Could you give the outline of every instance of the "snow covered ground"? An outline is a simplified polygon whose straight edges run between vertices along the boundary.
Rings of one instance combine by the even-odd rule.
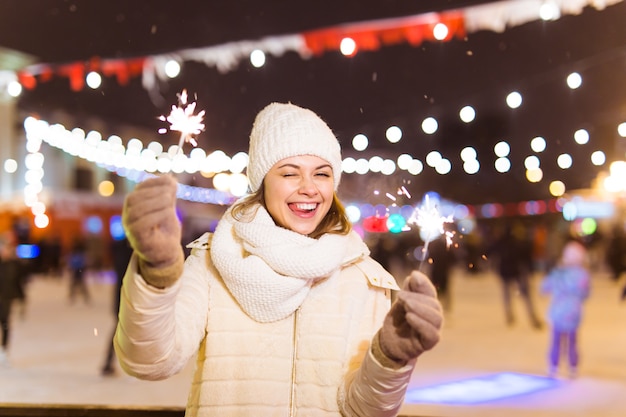
[[[73,404],[160,407],[184,407],[192,371],[191,364],[180,374],[166,381],[155,382],[141,381],[126,375],[118,368],[116,375],[105,377],[100,373],[114,324],[112,309],[113,286],[110,274],[90,274],[88,281],[91,298],[89,305],[79,298],[72,305],[69,301],[69,280],[65,277],[36,276],[27,287],[28,302],[22,315],[19,304],[14,311],[11,343],[8,354],[10,366],[0,368],[0,403]],[[620,303],[619,294],[623,282],[617,284],[604,273],[596,273],[593,279],[592,294],[586,305],[580,336],[581,365],[577,379],[570,380],[564,371],[556,386],[526,394],[472,404],[406,403],[401,414],[438,417],[467,416],[547,417],[564,416],[623,417],[626,413],[626,302]],[[533,329],[522,308],[521,300],[514,298],[517,323],[509,328],[505,323],[497,278],[491,272],[472,275],[457,270],[452,281],[453,306],[447,317],[442,342],[432,351],[420,358],[411,385],[411,389],[484,377],[503,372],[544,378],[546,370],[546,354],[549,336],[547,327],[541,330]],[[534,292],[537,310],[544,315],[548,299]],[[472,385],[459,385],[461,391],[476,389],[476,380]],[[493,389],[479,382],[478,389]],[[540,278],[536,276],[533,282],[535,289]]]

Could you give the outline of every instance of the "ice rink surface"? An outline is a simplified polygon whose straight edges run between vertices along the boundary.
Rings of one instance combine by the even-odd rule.
[[[438,417],[465,416],[550,417],[555,416],[626,417],[626,302],[620,302],[619,295],[625,276],[618,284],[602,272],[594,273],[590,299],[586,302],[579,338],[581,361],[577,378],[569,379],[565,365],[557,380],[546,381],[546,355],[549,339],[549,328],[533,329],[517,296],[513,301],[517,319],[513,327],[505,324],[498,278],[490,272],[471,274],[457,269],[451,281],[452,308],[447,314],[442,341],[435,349],[419,358],[405,406],[402,415]],[[105,377],[100,373],[114,324],[112,309],[113,287],[110,274],[89,274],[88,282],[91,298],[89,305],[79,298],[73,304],[69,302],[69,280],[65,277],[34,276],[27,288],[28,299],[24,310],[17,304],[13,313],[11,345],[8,352],[9,366],[0,367],[0,402],[38,404],[74,404],[160,407],[184,407],[193,369],[191,364],[180,374],[168,380],[159,382],[141,381],[126,375],[118,367],[115,375]],[[537,311],[544,316],[549,300],[535,291],[542,276],[535,276],[532,280]],[[524,383],[539,382],[539,387],[519,388],[518,381]]]

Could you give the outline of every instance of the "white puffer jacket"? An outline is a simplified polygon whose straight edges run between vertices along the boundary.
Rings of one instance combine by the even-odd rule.
[[[260,323],[246,315],[226,287],[209,256],[209,236],[205,235],[193,243],[191,255],[186,259],[184,274],[174,286],[161,290],[148,285],[137,272],[137,263],[134,256],[125,277],[121,296],[120,319],[115,341],[116,350],[120,363],[127,373],[143,379],[157,380],[166,378],[180,371],[197,352],[197,363],[187,407],[187,416],[226,417],[271,417],[336,417],[340,416],[395,417],[402,403],[415,362],[397,370],[385,368],[372,356],[369,345],[390,307],[390,288],[396,288],[395,280],[368,255],[314,285],[298,310],[285,319],[269,323]]]

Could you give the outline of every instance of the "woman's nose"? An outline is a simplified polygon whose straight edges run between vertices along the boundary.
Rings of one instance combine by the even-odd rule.
[[[318,193],[318,190],[316,185],[312,177],[304,176],[303,176],[300,182],[299,192],[308,195],[314,195]]]

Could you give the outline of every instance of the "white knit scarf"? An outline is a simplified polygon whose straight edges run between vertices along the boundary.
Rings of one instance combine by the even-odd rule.
[[[290,230],[277,226],[264,207],[260,205],[252,221],[238,221],[233,218],[229,209],[220,221],[211,240],[211,258],[229,290],[245,312],[255,320],[261,322],[270,322],[279,320],[289,316],[301,305],[314,283],[333,274],[343,266],[369,254],[369,250],[359,235],[352,231],[349,235],[325,234],[317,240]]]

